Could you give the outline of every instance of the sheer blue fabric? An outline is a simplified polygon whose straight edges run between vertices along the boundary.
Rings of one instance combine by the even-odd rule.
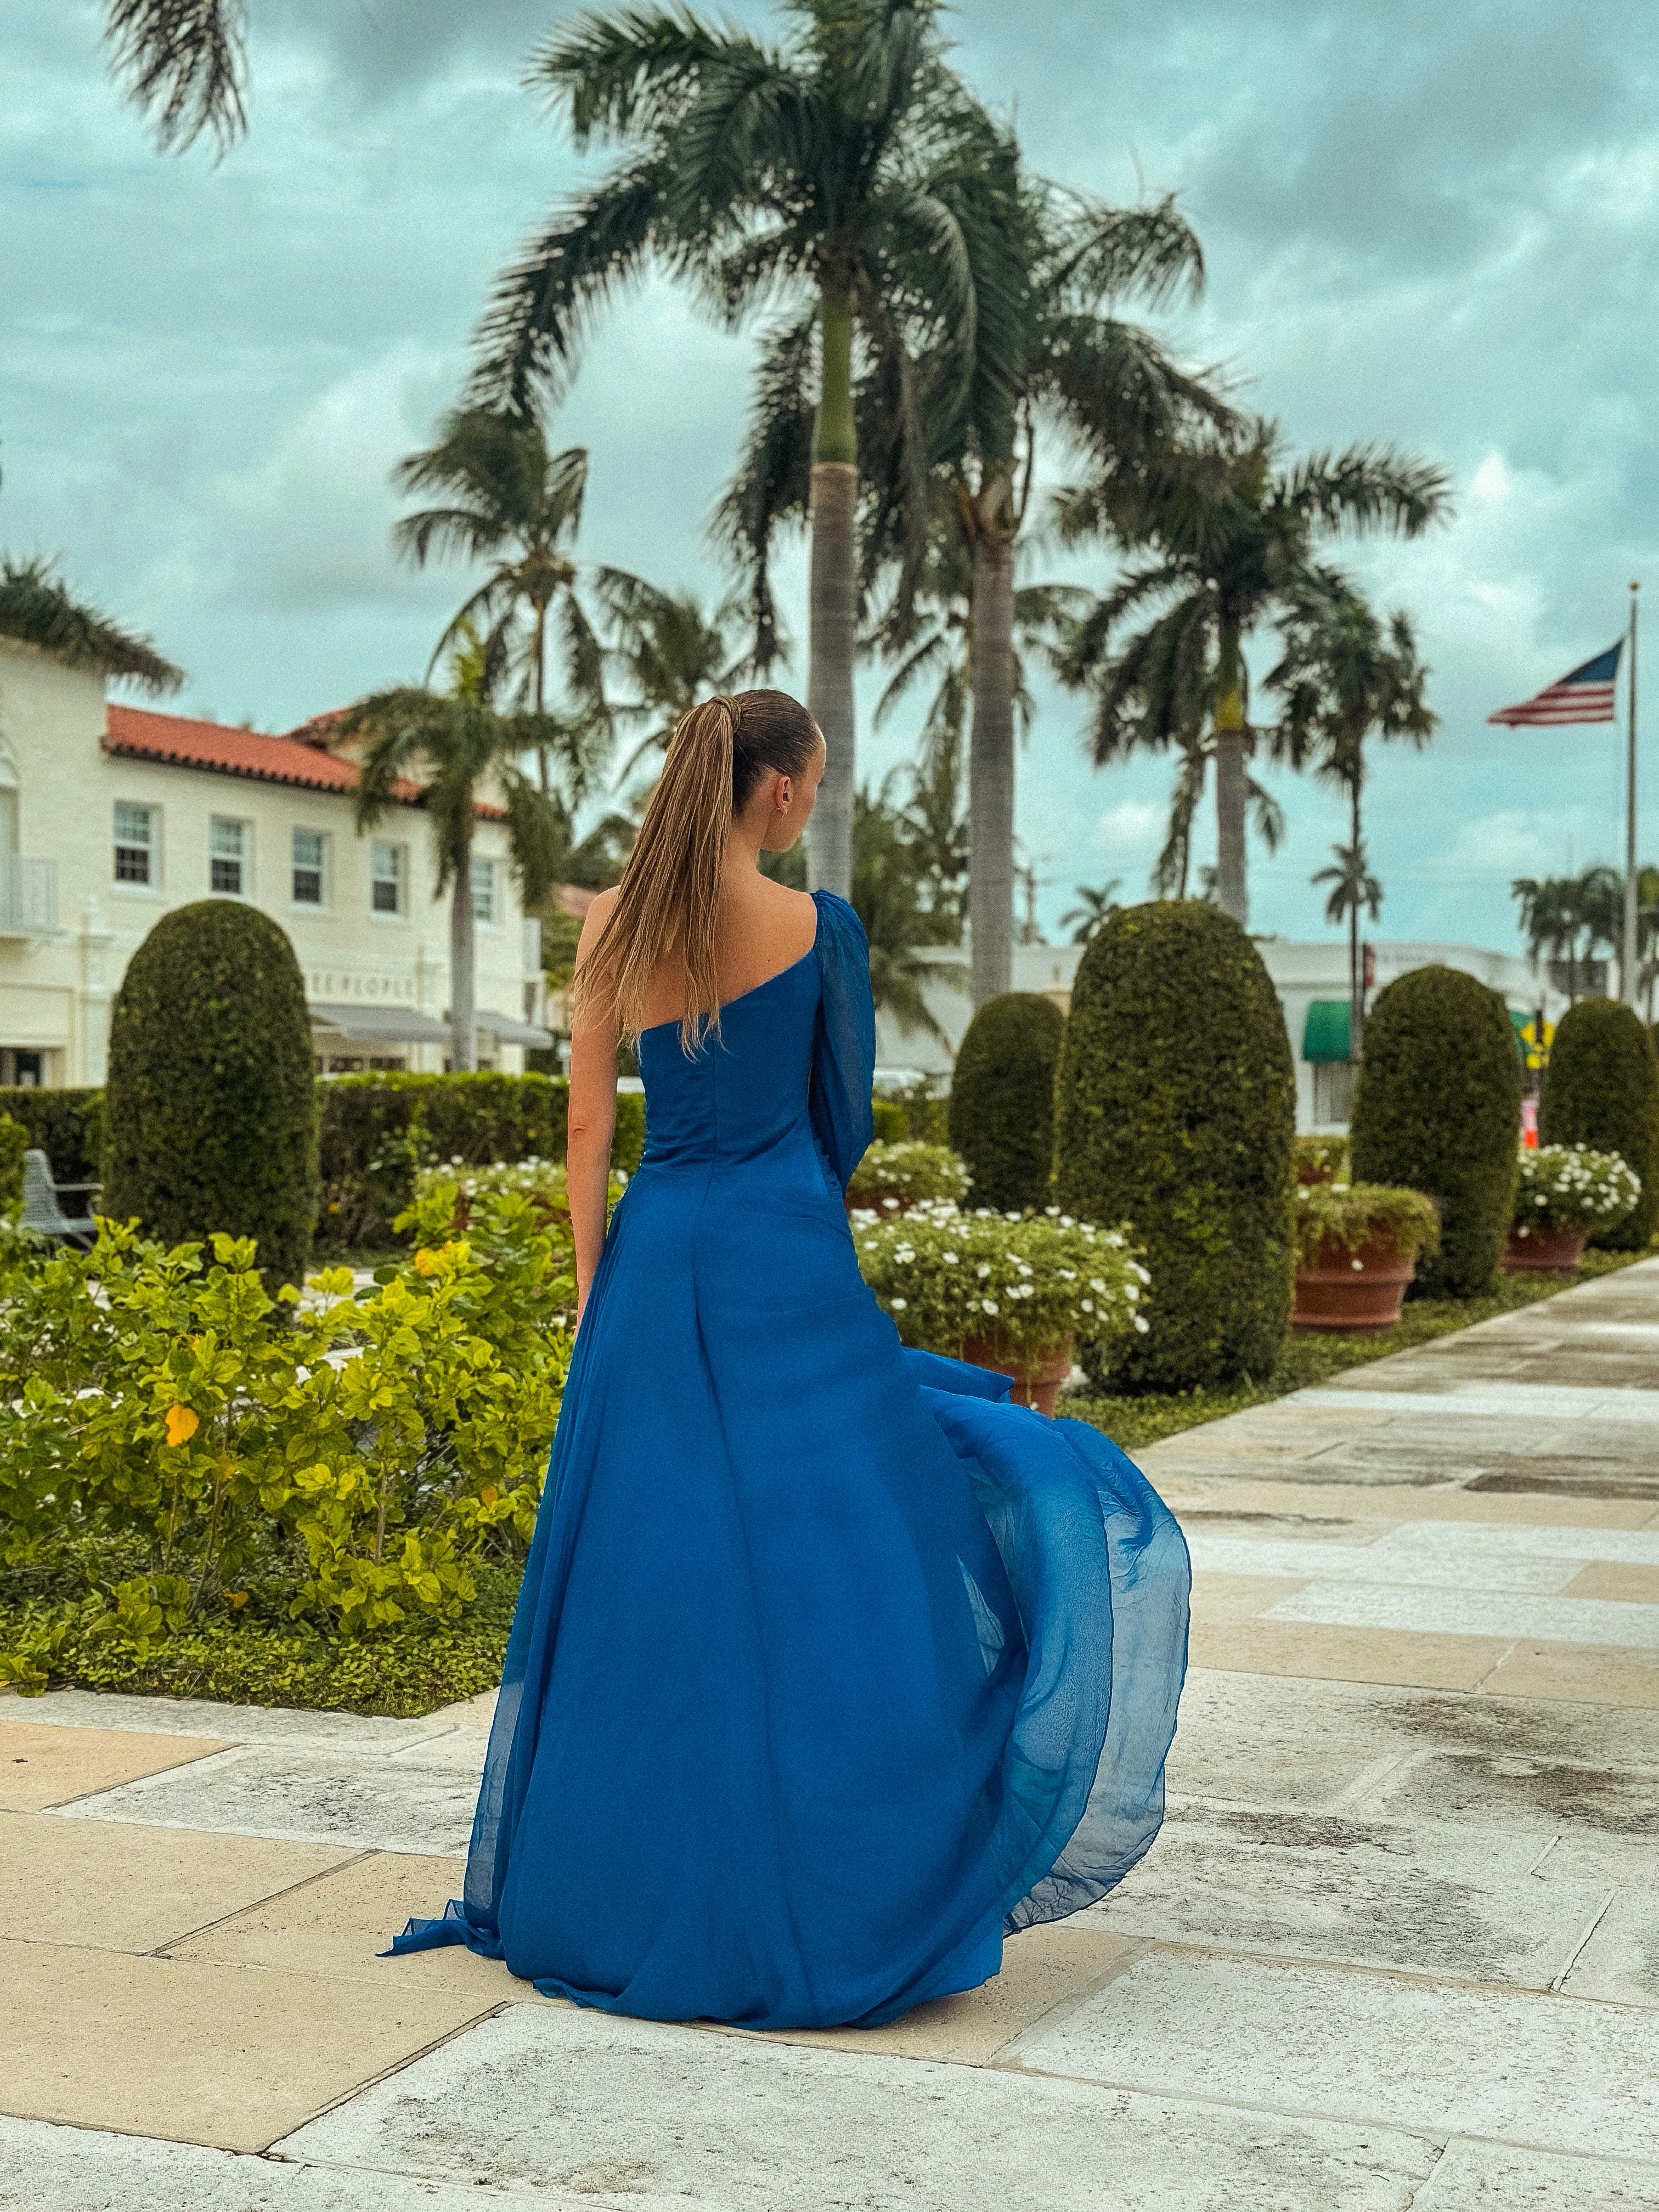
[[[845,902],[821,892],[813,951],[723,1010],[721,1040],[688,1059],[672,1024],[646,1031],[639,1045],[648,1109],[645,1158],[616,1212],[584,1318],[508,1648],[460,1901],[404,1929],[393,1952],[463,1942],[550,1993],[632,2016],[780,2027],[875,2024],[996,1973],[1005,1933],[1076,1910],[1110,1889],[1153,1841],[1185,1660],[1188,1564],[1177,1526],[1135,1468],[1096,1430],[1007,1404],[1007,1378],[903,1347],[859,1276],[842,1190],[869,1137],[873,1026],[863,933]]]

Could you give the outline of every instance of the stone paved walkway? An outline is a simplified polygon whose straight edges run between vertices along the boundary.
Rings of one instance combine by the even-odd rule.
[[[1192,1678],[1170,1768],[1170,1820],[1152,1856],[1113,1898],[1070,1923],[1016,1938],[997,1983],[873,2033],[763,2036],[614,2021],[545,2001],[465,1951],[379,1960],[388,1931],[456,1891],[489,1701],[406,1723],[66,1693],[1,1703],[0,2205],[52,2212],[459,2212],[465,2205],[651,2212],[1130,2212],[1157,2207],[1297,2212],[1659,2212],[1659,1261],[1152,1449],[1143,1460],[1184,1521],[1197,1567]]]

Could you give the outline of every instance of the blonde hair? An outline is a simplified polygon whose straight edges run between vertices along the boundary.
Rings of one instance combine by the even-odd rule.
[[[718,933],[722,871],[730,826],[767,770],[799,776],[811,760],[820,735],[807,709],[785,693],[763,690],[717,696],[688,711],[672,733],[661,779],[653,794],[606,924],[573,981],[573,1019],[578,1024],[612,1019],[623,1036],[637,1040],[651,984],[665,963],[678,961],[685,973],[680,1040],[689,1055],[720,1030]]]

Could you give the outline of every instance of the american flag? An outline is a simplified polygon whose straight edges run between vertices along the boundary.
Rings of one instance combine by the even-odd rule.
[[[1614,720],[1614,688],[1622,648],[1623,640],[1527,701],[1499,709],[1487,717],[1489,723],[1512,726],[1551,726],[1610,722]]]

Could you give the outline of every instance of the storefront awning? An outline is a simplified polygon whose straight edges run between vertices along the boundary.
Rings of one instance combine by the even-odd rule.
[[[410,1006],[392,1004],[313,1004],[309,1009],[313,1029],[349,1043],[368,1046],[401,1044],[433,1044],[447,1048],[449,1036],[447,1026]]]
[[[551,1033],[536,1025],[487,1010],[479,1010],[475,1018],[477,1030],[482,1033],[493,1036],[498,1043],[538,1049],[550,1048],[554,1042]]]
[[[1307,1007],[1302,1047],[1303,1060],[1311,1064],[1346,1063],[1351,1061],[1351,1004],[1347,999],[1338,1000],[1313,1000]]]

